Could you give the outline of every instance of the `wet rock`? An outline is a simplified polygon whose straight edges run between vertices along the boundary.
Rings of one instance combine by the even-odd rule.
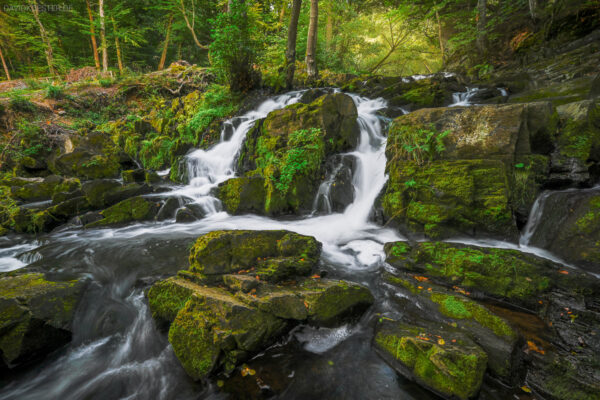
[[[68,178],[63,178],[56,175],[52,175],[36,181],[19,186],[13,186],[11,191],[13,196],[18,199],[31,202],[51,199],[54,194],[62,192],[67,192],[75,190],[80,187],[80,183],[78,179]]]
[[[55,193],[52,197],[52,204],[56,204],[61,203],[68,200],[76,197],[85,196],[84,192],[81,189],[77,189],[72,191],[66,192],[61,192]]]
[[[484,234],[515,241],[517,234],[516,216],[522,220],[526,218],[535,198],[545,181],[548,165],[548,157],[554,146],[552,140],[557,118],[548,102],[531,105],[476,106],[466,108],[460,107],[422,110],[397,118],[390,129],[386,150],[388,162],[386,167],[390,177],[382,201],[385,217],[406,229],[433,238],[445,238],[450,236]]]
[[[465,295],[432,283],[422,276],[400,273],[393,274],[384,275],[385,283],[394,286],[394,292],[392,296],[399,309],[403,310],[404,318],[408,320],[419,320],[425,318],[436,323],[453,326],[460,330],[483,349],[488,356],[488,365],[490,372],[507,384],[513,384],[515,373],[519,368],[519,359],[516,355],[519,335],[510,323],[483,305],[467,297],[468,291]]]
[[[266,119],[256,124],[248,134],[238,161],[238,169],[246,176],[262,176],[265,180],[265,202],[264,213],[272,215],[287,214],[295,214],[311,211],[314,198],[320,184],[325,177],[325,162],[328,156],[352,149],[358,142],[360,132],[357,122],[357,109],[351,97],[340,93],[323,95],[308,105],[299,103],[271,112]]]
[[[140,197],[133,197],[122,201],[104,210],[100,213],[103,217],[103,219],[89,224],[84,227],[88,228],[99,227],[103,226],[122,224],[135,221],[145,221],[153,219],[158,211],[158,205],[156,202]]]
[[[78,303],[85,287],[85,282],[80,280],[61,282],[48,281],[41,273],[27,273],[23,274],[1,274],[0,279],[0,355],[4,364],[11,368],[43,356],[53,351],[67,343],[71,340],[72,321]]]
[[[197,221],[198,219],[194,213],[188,208],[186,207],[182,207],[177,210],[176,213],[175,217],[176,223],[188,223]]]
[[[144,182],[145,180],[145,170],[141,168],[137,168],[139,169],[121,171],[121,174],[122,178],[125,183],[137,183]]]
[[[311,103],[320,97],[333,92],[332,91],[331,89],[321,88],[314,88],[308,90],[303,93],[299,101],[300,103],[305,104],[309,104]]]
[[[395,321],[386,318],[377,324],[374,342],[375,349],[382,358],[401,374],[413,380],[446,398],[470,399],[476,396],[480,389],[487,363],[487,355],[477,344],[461,333],[446,327],[437,325],[410,325]]]
[[[274,281],[280,281],[298,275],[307,275],[318,261],[322,245],[313,238],[286,231],[233,231],[214,231],[202,236],[197,240],[190,253],[190,271],[214,277],[253,268],[252,274],[263,280]]]
[[[580,266],[594,273],[600,273],[600,248],[598,244],[600,240],[600,191],[591,189],[583,191],[568,191],[552,193],[545,199],[539,222],[530,240],[531,245],[549,250],[566,261]]]
[[[597,280],[586,273],[565,267],[548,260],[514,250],[481,247],[439,242],[423,242],[411,246],[404,242],[394,242],[385,244],[386,261],[396,268],[425,275],[434,281],[449,287],[455,286],[477,295],[504,301],[519,307],[535,311],[542,309],[546,299],[550,298],[556,291],[577,293],[591,296],[598,291]]]
[[[118,181],[102,179],[104,180],[96,180],[87,182],[82,185],[82,190],[91,205],[95,208],[102,208],[113,205],[126,199],[150,193],[152,189],[148,185],[133,183],[125,185],[121,185]]]
[[[261,177],[241,177],[239,178],[233,178],[226,181],[219,185],[218,189],[217,196],[221,201],[225,210],[232,215],[238,215],[248,213],[264,213],[265,205],[265,179]]]
[[[321,279],[317,276],[306,278],[319,258],[321,245],[313,238],[285,231],[216,231],[200,237],[190,252],[190,268],[179,272],[178,276],[157,282],[151,287],[147,294],[153,317],[163,327],[169,326],[169,341],[187,373],[194,379],[200,379],[217,370],[232,371],[237,365],[268,346],[295,324],[303,321],[319,325],[333,325],[357,316],[373,303],[373,298],[368,289],[360,285],[347,282]]]
[[[328,159],[326,167],[326,174],[329,178],[320,185],[319,192],[325,184],[328,196],[320,196],[319,201],[324,202],[328,202],[328,204],[318,204],[317,209],[329,212],[343,212],[347,206],[353,202],[355,196],[353,182],[353,175],[355,168],[355,159],[351,156],[344,156],[336,155]]]
[[[156,216],[156,220],[161,221],[172,218],[174,218],[179,207],[181,207],[182,199],[174,197],[169,197],[164,203],[161,207]]]

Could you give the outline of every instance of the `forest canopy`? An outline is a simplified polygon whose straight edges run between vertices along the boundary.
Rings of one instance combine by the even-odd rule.
[[[224,80],[239,79],[248,83],[229,83],[243,90],[260,76],[269,81],[283,80],[294,7],[298,7],[295,52],[290,58],[299,63],[314,59],[315,71],[326,70],[337,73],[394,75],[426,74],[438,71],[449,64],[466,65],[485,72],[496,62],[520,47],[553,35],[553,20],[572,2],[563,0],[311,0],[158,0],[78,0],[67,2],[52,0],[1,0],[0,5],[0,48],[4,72],[0,79],[67,74],[69,70],[89,66],[113,74],[143,73],[164,68],[174,61],[182,60],[201,66],[212,67]],[[598,9],[597,1],[577,0],[581,10]],[[580,25],[584,30],[586,13],[582,13]],[[308,51],[312,36],[315,54]],[[315,25],[311,31],[311,19]]]

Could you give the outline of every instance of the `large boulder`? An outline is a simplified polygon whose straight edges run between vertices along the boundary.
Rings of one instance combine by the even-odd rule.
[[[575,264],[594,273],[600,273],[600,191],[591,189],[584,191],[567,191],[550,193],[543,200],[541,214],[537,216],[537,223],[529,242],[533,246],[546,249],[557,255],[567,262]]]
[[[542,309],[546,303],[542,300],[551,298],[553,291],[572,292],[590,296],[598,292],[597,280],[585,273],[574,269],[567,269],[563,266],[554,262],[515,250],[490,248],[439,242],[422,242],[411,246],[404,242],[394,242],[385,244],[386,261],[396,267],[404,270],[429,276],[432,280],[448,287],[456,286],[469,291],[492,299],[505,301],[520,307],[535,311]]]
[[[98,227],[123,224],[135,221],[144,221],[153,219],[156,215],[160,207],[160,204],[152,200],[139,196],[124,200],[100,212],[103,218],[99,220],[86,225],[86,228]]]
[[[187,373],[194,379],[201,379],[220,369],[230,372],[240,363],[268,346],[294,325],[300,322],[329,326],[337,324],[361,314],[374,300],[367,287],[348,282],[322,279],[317,275],[307,278],[319,259],[321,245],[313,238],[285,231],[220,231],[207,234],[199,238],[190,253],[190,269],[180,271],[178,276],[157,282],[151,287],[147,294],[152,314],[161,327],[169,327],[169,341]]]
[[[377,326],[374,341],[374,345],[379,355],[400,373],[446,398],[456,398],[465,400],[475,397],[478,393],[482,383],[487,364],[487,355],[480,347],[462,333],[447,327],[409,325],[385,318],[380,321]]]
[[[393,274],[384,274],[384,283],[392,286],[395,296],[390,296],[403,312],[406,320],[418,321],[426,314],[428,319],[436,323],[455,327],[460,330],[483,349],[487,353],[489,371],[496,377],[508,384],[513,384],[513,376],[519,366],[518,359],[515,355],[517,348],[519,335],[507,320],[496,314],[484,305],[477,302],[465,294],[434,284],[428,279],[419,275],[397,272]]]
[[[549,103],[538,103],[530,105],[483,106],[424,109],[395,119],[390,129],[386,150],[389,179],[382,201],[385,218],[407,229],[434,238],[445,238],[453,236],[482,234],[513,240],[518,236],[516,220],[525,220],[530,208],[543,183],[553,145],[552,141],[557,119]]]
[[[282,230],[270,231],[255,231],[233,230],[231,231],[214,231],[200,237],[193,246],[190,253],[190,271],[205,275],[209,278],[251,269],[253,274],[261,279],[271,281],[279,281],[299,275],[307,275],[318,262],[321,250],[321,244],[312,237],[305,236]]]
[[[248,178],[264,177],[264,205],[258,198],[262,193],[259,182],[251,180],[239,180],[226,183],[220,191],[221,197],[233,212],[246,212],[243,208],[239,210],[227,204],[248,204],[255,208],[261,207],[261,212],[270,215],[307,212],[311,210],[320,183],[325,177],[327,159],[340,152],[351,150],[357,145],[359,137],[359,129],[357,121],[357,109],[351,97],[340,93],[323,95],[309,104],[298,103],[270,113],[265,120],[258,122],[248,134],[238,161],[238,171]],[[239,196],[242,200],[235,200],[234,196]]]
[[[73,191],[80,187],[80,183],[78,179],[70,178],[65,178],[54,175],[43,178],[35,178],[31,179],[31,182],[23,185],[16,185],[11,187],[12,195],[17,199],[30,202],[33,201],[37,201],[50,200],[56,193]]]
[[[0,278],[0,353],[2,364],[11,368],[30,361],[49,353],[69,342],[71,338],[72,323],[75,312],[85,287],[85,282],[81,280],[76,280],[61,282],[50,281],[40,273],[23,273],[21,274],[3,274]]]

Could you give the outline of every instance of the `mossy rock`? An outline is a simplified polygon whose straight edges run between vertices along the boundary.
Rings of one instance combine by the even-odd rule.
[[[310,211],[315,194],[323,177],[327,157],[353,148],[357,145],[360,131],[357,122],[357,110],[351,97],[340,93],[321,96],[309,104],[297,103],[270,113],[265,120],[260,121],[249,131],[238,161],[238,170],[248,177],[259,176],[265,178],[265,201],[264,213],[272,215],[287,214],[296,214]]]
[[[231,231],[214,231],[200,237],[194,245],[190,253],[190,271],[214,277],[243,270],[268,281],[278,281],[288,279],[298,275],[308,275],[319,260],[322,245],[312,237],[299,235],[288,231],[253,231],[233,230]]]
[[[86,228],[90,228],[97,227],[122,224],[134,221],[145,221],[153,219],[158,211],[158,204],[155,202],[142,197],[134,197],[122,201],[100,212],[104,219],[86,225]]]
[[[382,358],[401,374],[413,380],[446,398],[470,399],[477,395],[481,386],[487,363],[487,355],[480,347],[463,334],[449,329],[438,330],[429,326],[424,327],[409,325],[384,318],[377,324],[374,342],[375,349]]]
[[[570,103],[557,107],[557,111],[561,118],[561,124],[557,139],[558,153],[564,157],[577,159],[581,164],[586,165],[592,162],[600,162],[600,105],[591,99],[578,102]]]
[[[226,371],[231,371],[238,363],[272,343],[283,331],[286,327],[285,321],[246,305],[228,293],[220,289],[196,286],[192,295],[174,319],[169,331],[169,340],[177,357],[188,374],[194,379],[202,379],[219,367],[224,367]]]
[[[33,182],[22,185],[12,187],[12,195],[16,198],[25,201],[34,201],[49,200],[57,193],[64,192],[68,192],[79,189],[81,185],[79,180],[74,178],[64,178],[54,175],[47,177],[40,181]]]
[[[600,273],[600,191],[595,190],[587,191],[571,191],[552,193],[545,199],[544,204],[538,225],[530,240],[531,245],[549,250],[563,259],[567,262],[575,264],[594,273]]]
[[[41,273],[29,273],[0,275],[0,354],[6,366],[13,367],[47,354],[69,342],[71,338],[72,320],[85,287],[85,281],[77,280],[62,282],[49,281]]]
[[[507,239],[515,239],[518,235],[511,207],[509,182],[504,165],[500,160],[476,160],[434,161],[421,166],[412,161],[396,161],[392,159],[388,163],[387,168],[389,179],[382,200],[382,204],[385,218],[413,232],[422,233],[432,238],[444,238],[460,235],[474,235],[483,233]]]
[[[86,198],[92,207],[99,209],[109,206],[111,206],[128,198],[148,194],[152,190],[147,184],[130,183],[122,186],[118,181],[109,179],[101,179],[85,182],[82,186],[82,190]]]
[[[439,323],[451,325],[459,329],[481,347],[488,356],[488,365],[490,372],[508,384],[514,384],[513,378],[520,364],[516,355],[519,336],[517,330],[506,320],[493,312],[486,306],[468,297],[469,293],[463,290],[463,294],[432,283],[424,276],[399,273],[394,275],[390,274],[384,274],[384,281],[405,295],[392,297],[407,318],[420,319],[425,315],[427,319]]]
[[[551,296],[552,291],[559,291],[591,296],[598,291],[594,278],[576,270],[565,270],[563,266],[541,258],[514,250],[490,248],[438,242],[422,242],[415,245],[408,250],[406,242],[392,242],[385,245],[387,262],[400,269],[425,275],[435,281],[447,286],[456,287],[478,293],[535,311],[542,310],[544,302],[539,301]],[[402,258],[395,254],[404,251]],[[396,249],[397,244],[401,249]]]
[[[217,196],[221,201],[225,210],[230,214],[237,215],[247,213],[263,213],[265,208],[265,182],[264,178],[258,177],[241,177],[239,178],[233,178],[226,181],[219,185]]]

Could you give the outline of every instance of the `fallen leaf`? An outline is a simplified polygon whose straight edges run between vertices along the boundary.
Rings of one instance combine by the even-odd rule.
[[[531,393],[531,389],[530,389],[526,386],[522,386],[521,389],[522,390],[527,393]]]
[[[437,343],[440,345],[444,345],[445,343],[444,339],[440,338],[441,339],[438,339]]]
[[[544,349],[538,347],[533,341],[529,340],[528,342],[527,340],[528,349],[532,351],[534,351],[541,354],[545,354],[545,350],[542,350]]]
[[[413,276],[414,279],[420,282],[428,281],[429,279],[428,277],[422,276]]]
[[[559,270],[558,272],[561,274],[567,275],[570,273],[566,270]]]

